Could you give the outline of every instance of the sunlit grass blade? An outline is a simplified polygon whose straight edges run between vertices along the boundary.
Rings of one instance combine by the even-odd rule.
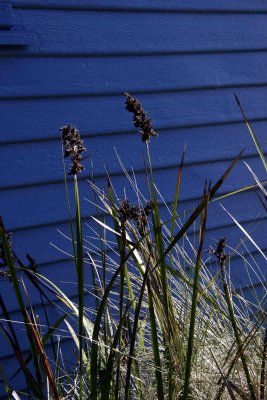
[[[161,364],[159,346],[159,342],[158,338],[156,318],[155,313],[153,301],[153,296],[149,280],[147,281],[148,297],[148,303],[149,313],[151,332],[151,337],[154,359],[154,363],[157,391],[158,399],[160,399],[164,400],[165,396],[164,395],[164,391],[163,378],[161,368]]]
[[[258,184],[252,184],[254,185],[249,185],[245,187],[237,189],[237,190],[232,191],[228,193],[226,193],[217,197],[212,200],[213,202],[226,198],[230,196],[236,195],[250,190],[258,188]],[[262,180],[264,181],[260,181],[261,185],[265,185],[267,184],[267,180]]]
[[[217,367],[220,373],[222,379],[224,383],[227,388],[229,395],[232,400],[237,400],[230,385],[229,384],[228,380],[224,375],[214,353],[212,349],[210,347],[210,351]]]
[[[240,102],[236,94],[234,94],[238,105],[243,116],[248,129],[250,133],[256,147],[259,155],[261,159],[263,165],[267,173],[267,164],[261,147],[256,135],[253,130],[247,118]]]
[[[264,400],[265,398],[265,383],[266,367],[267,349],[267,328],[266,326],[263,341],[262,355],[261,358],[261,364],[260,383],[260,400]]]
[[[188,219],[179,231],[174,237],[174,238],[168,246],[165,251],[162,257],[161,258],[164,259],[170,252],[175,245],[183,236],[192,225],[201,213],[205,207],[206,205],[206,201],[204,198],[199,204],[195,210]],[[211,189],[209,199],[211,200],[219,189],[230,173],[240,158],[243,152],[242,150],[238,155],[232,162],[225,172]],[[157,267],[159,264],[163,260],[159,259],[156,265]]]
[[[230,212],[221,204],[221,206],[223,209],[230,217],[235,223],[238,227],[245,235],[263,257],[267,262],[267,258],[266,256],[257,244],[252,238],[249,234],[236,219],[237,218],[234,218]]]

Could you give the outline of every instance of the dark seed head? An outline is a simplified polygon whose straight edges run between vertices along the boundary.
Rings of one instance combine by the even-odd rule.
[[[136,128],[140,128],[141,138],[142,136],[142,141],[145,142],[149,141],[151,137],[154,137],[158,135],[156,131],[154,129],[151,122],[151,119],[148,118],[146,113],[142,107],[141,103],[135,98],[133,98],[130,94],[126,93],[125,92],[126,98],[126,110],[133,113],[134,114],[133,119],[134,125]]]
[[[67,125],[59,129],[61,130],[62,140],[64,148],[64,157],[70,157],[72,161],[72,165],[70,167],[68,175],[74,175],[82,171],[85,167],[81,164],[82,158],[82,153],[87,150],[83,145],[83,141],[81,140],[79,132],[73,125]]]

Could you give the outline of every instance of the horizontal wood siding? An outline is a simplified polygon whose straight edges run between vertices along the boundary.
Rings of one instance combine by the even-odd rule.
[[[125,189],[131,201],[136,201],[134,193],[125,177],[115,151],[115,147],[127,171],[134,170],[140,189],[146,193],[143,166],[144,146],[132,124],[132,116],[125,110],[123,93],[127,91],[139,98],[151,118],[159,136],[151,141],[151,154],[159,189],[170,207],[173,198],[178,166],[185,143],[187,148],[179,211],[182,221],[184,210],[190,210],[200,199],[206,178],[214,182],[220,177],[234,157],[244,148],[243,157],[262,180],[266,177],[253,143],[234,99],[234,92],[238,95],[255,130],[263,149],[267,149],[267,26],[266,22],[267,4],[265,0],[234,0],[228,3],[217,0],[188,1],[176,0],[120,0],[13,0],[12,25],[17,29],[26,29],[34,35],[35,41],[27,46],[0,46],[1,173],[0,182],[0,212],[13,236],[12,241],[18,254],[24,259],[27,252],[36,259],[41,272],[60,285],[75,299],[77,286],[65,282],[75,282],[75,272],[69,254],[71,250],[70,242],[62,235],[69,235],[68,218],[65,197],[59,128],[70,122],[79,128],[90,156],[85,162],[86,169],[80,178],[83,220],[86,225],[84,231],[87,237],[95,235],[90,217],[95,212],[89,183],[92,161],[96,183],[101,187],[106,187],[105,161],[119,197],[123,197]],[[223,205],[248,229],[259,246],[266,252],[266,214],[252,191],[222,200]],[[238,244],[242,235],[217,201],[210,207],[206,246],[213,245],[217,239],[226,235],[232,248]],[[248,295],[250,284],[259,284],[259,276],[247,273],[245,261],[234,255],[231,262],[231,276],[237,288],[243,287]],[[221,189],[221,194],[255,182],[242,160]],[[0,281],[1,294],[8,301],[14,320],[18,317],[17,306],[7,281]],[[10,375],[14,369],[14,358],[10,349],[3,345],[0,356]],[[243,251],[247,260],[264,261],[248,243]],[[86,247],[97,256],[97,248],[87,242]],[[168,214],[161,198],[160,208],[167,220]],[[262,268],[262,279],[267,279],[266,261]],[[33,291],[33,302],[38,308],[39,298]],[[88,267],[85,281],[90,285],[90,276]],[[191,230],[188,237],[193,241],[197,239]],[[22,334],[22,347],[26,352],[27,346]],[[24,388],[25,382],[18,378],[19,385]],[[109,255],[116,258],[111,248]],[[0,398],[5,398],[1,387]]]
[[[166,0],[162,1],[154,0],[135,0],[134,4],[126,0],[90,0],[90,2],[87,0],[61,0],[60,3],[56,0],[13,0],[15,7],[24,8],[45,8],[52,9],[56,8],[63,9],[98,9],[104,10],[106,9],[123,10],[127,9],[140,10],[147,10],[151,12],[152,10],[177,11],[181,12],[182,11],[188,12],[196,10],[196,11],[201,12],[214,11],[212,12],[230,11],[245,12],[250,11],[259,12],[266,11],[267,8],[265,0],[254,0],[253,2],[250,0],[233,0],[230,2],[223,2],[220,0],[202,0],[201,3],[197,0],[191,0],[189,3],[182,0]]]

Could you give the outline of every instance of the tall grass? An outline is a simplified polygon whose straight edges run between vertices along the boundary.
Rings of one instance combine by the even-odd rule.
[[[73,178],[73,183],[68,181],[64,162],[66,192],[70,223],[70,236],[77,279],[77,303],[51,281],[39,273],[32,260],[30,267],[23,264],[13,251],[7,231],[1,221],[0,226],[2,263],[16,297],[31,351],[25,355],[21,349],[15,321],[11,320],[7,306],[0,296],[0,304],[5,320],[0,326],[18,361],[19,367],[15,374],[24,374],[28,384],[27,393],[21,393],[12,387],[12,381],[1,366],[0,373],[9,399],[102,399],[181,399],[264,399],[266,395],[266,316],[263,304],[252,304],[233,288],[227,272],[230,259],[225,238],[218,238],[215,250],[206,251],[205,235],[210,204],[240,158],[242,152],[232,161],[213,186],[205,183],[201,200],[184,218],[179,217],[180,208],[179,197],[183,174],[185,151],[178,167],[177,183],[174,192],[173,204],[169,207],[158,189],[150,156],[150,143],[157,134],[138,100],[126,93],[126,109],[133,114],[134,125],[139,129],[146,153],[144,172],[147,184],[146,194],[140,191],[134,175],[122,168],[135,195],[135,203],[119,198],[107,171],[107,190],[98,187],[92,178],[89,184],[92,190],[96,212],[89,225],[94,237],[90,245],[92,252],[85,251],[84,244],[88,245],[83,233],[79,189],[79,173],[82,169],[84,147],[77,128],[67,125],[61,129],[64,158],[71,157],[69,173]],[[40,292],[46,319],[44,323],[38,320],[23,277]],[[75,366],[66,368],[66,364],[71,355],[61,352],[61,337],[68,335],[76,348]],[[64,312],[54,324],[50,324],[47,306],[51,307],[50,296],[57,298]],[[91,298],[90,309],[85,304],[84,270],[89,263],[92,273]],[[246,118],[246,121],[265,167],[263,152]],[[197,229],[197,242],[194,246],[190,240],[191,231]],[[48,356],[47,347],[49,341],[53,349],[52,356]],[[265,196],[264,183],[255,181]],[[217,273],[210,268],[211,261],[218,265]],[[69,184],[74,186],[74,199],[69,192]],[[72,204],[75,209],[75,217],[71,214]],[[43,324],[47,327],[45,333],[40,329]],[[262,281],[262,287],[266,296],[266,289]]]

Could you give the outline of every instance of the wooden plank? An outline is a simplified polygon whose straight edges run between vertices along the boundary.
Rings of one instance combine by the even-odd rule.
[[[183,0],[166,0],[162,1],[154,0],[137,0],[132,4],[127,0],[90,0],[90,2],[87,0],[66,0],[59,2],[56,0],[14,0],[14,6],[20,8],[28,7],[29,8],[74,9],[117,9],[121,10],[125,9],[148,10],[185,11],[192,11],[196,10],[200,11],[207,10],[223,11],[227,10],[234,11],[267,11],[266,1],[262,0],[253,0],[253,3],[249,0],[233,0],[228,3],[222,2],[219,0],[202,0],[200,4],[198,0],[191,0],[190,2],[186,2]]]
[[[0,98],[29,97],[76,96],[86,96],[104,94],[120,94],[127,90],[131,93],[173,90],[188,90],[209,88],[247,86],[267,84],[267,52],[251,52],[253,53],[198,54],[153,56],[111,57],[71,57],[67,58],[57,57],[49,58],[37,57],[20,57],[19,64],[16,57],[2,58],[0,65],[1,82],[0,87]]]
[[[1,143],[15,141],[49,139],[58,137],[58,129],[67,123],[71,123],[77,126],[83,135],[92,132],[96,134],[110,134],[133,131],[132,116],[124,110],[125,96],[115,96],[71,97],[44,99],[24,99],[4,100],[0,101],[1,119],[4,131],[0,139]],[[187,127],[230,123],[242,120],[242,116],[234,98],[234,89],[193,91],[189,92],[167,92],[137,95],[154,123],[155,129],[174,129],[180,127]],[[250,120],[257,119],[266,119],[267,87],[259,87],[255,88],[237,88],[236,92],[240,98]]]
[[[12,16],[12,7],[10,3],[11,2],[2,2],[0,5],[0,28],[9,28],[11,27],[13,23]]]
[[[196,169],[198,163],[211,162],[216,160],[233,159],[241,149],[245,148],[244,158],[257,154],[255,146],[243,121],[239,124],[190,128],[171,130],[159,130],[159,136],[151,141],[150,149],[152,162],[157,169],[174,167],[179,164],[183,146],[187,146],[185,161],[187,165],[194,164]],[[0,179],[0,186],[2,190],[10,188],[24,188],[31,185],[38,185],[61,182],[63,178],[63,166],[61,152],[60,136],[58,131],[58,140],[28,143],[22,143],[2,145],[1,168],[3,172]],[[107,163],[109,173],[118,175],[122,174],[122,169],[119,163],[114,147],[115,147],[125,167],[129,172],[133,167],[136,172],[143,170],[143,158],[144,146],[137,132],[127,134],[83,137],[87,152],[90,158],[84,161],[85,171],[80,175],[82,179],[89,178],[92,173],[91,160],[93,164],[93,172],[95,177],[102,177],[105,173],[104,163]],[[266,122],[255,122],[253,126],[263,149],[267,149]],[[69,159],[65,159],[67,170],[71,163]]]
[[[34,32],[26,28],[13,28],[10,30],[0,30],[0,46],[23,46],[34,45],[36,40],[35,41],[36,37]]]
[[[192,18],[192,14],[166,13],[150,13],[130,12],[120,13],[93,11],[72,13],[68,11],[52,10],[14,10],[14,24],[29,26],[35,31],[38,39],[36,45],[27,50],[27,54],[77,54],[81,55],[96,54],[114,54],[118,55],[158,53],[181,53],[230,51],[260,49],[266,49],[267,29],[264,13],[252,14],[246,13],[242,15],[236,14],[197,14]]]
[[[1,195],[1,213],[6,222],[7,229],[11,230],[25,228],[40,226],[51,224],[58,224],[62,221],[66,221],[68,217],[65,196],[64,183],[60,184],[50,184],[34,187],[23,188],[10,190],[4,190]],[[187,166],[184,170],[180,199],[182,201],[187,201],[201,197],[205,181],[210,179],[214,183],[223,173],[231,161],[218,162]],[[221,189],[220,193],[228,192],[254,183],[254,179],[244,164],[240,162],[230,176]],[[173,169],[155,171],[155,177],[159,190],[163,195],[165,201],[170,202],[173,200],[177,174],[177,170]],[[123,200],[125,191],[131,202],[137,202],[136,195],[134,191],[131,187],[126,177],[120,176],[113,176],[112,182],[119,198]],[[259,159],[247,159],[248,162],[260,179],[265,179],[264,170]],[[80,181],[80,191],[81,197],[94,201],[93,194],[87,181]],[[147,193],[145,175],[137,172],[136,179],[140,190],[147,200]],[[95,207],[83,200],[82,215],[88,218],[90,215],[95,214]],[[105,177],[96,179],[96,184],[101,188],[107,189],[107,180]],[[262,207],[253,193],[252,198],[259,205],[258,212]],[[248,218],[244,210],[244,216],[240,210],[241,218]],[[253,202],[251,200],[250,206],[254,217]],[[72,192],[73,185],[70,185],[71,194],[71,198],[75,198]],[[216,220],[216,227],[223,221]],[[240,204],[237,204],[238,207],[242,208]]]

